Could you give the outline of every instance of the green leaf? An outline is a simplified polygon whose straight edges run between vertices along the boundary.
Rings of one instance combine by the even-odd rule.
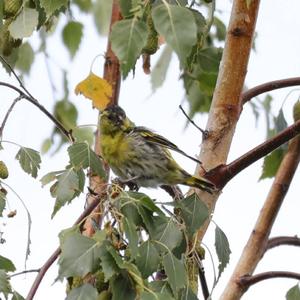
[[[198,300],[198,298],[190,288],[185,288],[180,291],[180,295],[179,299],[182,300]]]
[[[123,0],[119,0],[119,2],[121,13],[123,17],[124,18],[128,17],[132,15],[131,9],[133,8],[133,4],[132,2],[134,1]]]
[[[171,60],[173,51],[172,50],[168,45],[166,45],[163,50],[158,60],[153,68],[151,72],[151,80],[152,92],[155,92],[158,88],[162,86],[164,81],[165,81],[166,76]]]
[[[277,133],[278,133],[287,128],[287,123],[284,116],[282,108],[279,111],[278,116],[275,118],[274,119],[275,128]]]
[[[146,43],[147,39],[147,27],[145,23],[141,21],[134,17],[135,18],[120,21],[114,24],[112,28],[111,37],[112,49],[121,62],[121,66],[123,77],[126,78],[128,74],[134,67],[137,59]]]
[[[31,46],[28,42],[26,42],[22,44],[19,49],[19,54],[18,59],[16,62],[16,63],[15,67],[22,71],[24,73],[29,74],[30,70],[34,60],[34,52]]]
[[[296,285],[289,289],[287,293],[286,294],[286,300],[300,300],[300,291],[299,286],[297,283]]]
[[[115,277],[111,283],[112,299],[110,300],[118,300],[122,299],[131,300],[135,300],[136,298],[136,293],[133,284],[132,280],[128,274],[128,273],[124,271],[124,272],[116,277]]]
[[[100,264],[102,268],[105,277],[105,281],[107,281],[114,276],[114,275],[119,273],[120,271],[120,269],[115,259],[109,251],[108,251],[106,246],[104,245],[103,245],[100,250],[101,250],[101,254],[100,255],[101,259]]]
[[[203,71],[207,72],[208,73],[218,73],[220,61],[222,56],[222,50],[221,48],[211,47],[207,47],[209,48],[201,49],[198,53],[197,62]]]
[[[16,270],[16,269],[12,261],[11,260],[0,255],[0,268],[8,272],[10,271],[12,272]]]
[[[97,300],[98,298],[98,292],[96,288],[95,288],[90,284],[85,284],[81,286],[73,289],[71,290],[66,299],[67,300]]]
[[[173,300],[176,299],[172,297],[168,294],[164,293],[160,293],[148,292],[144,291],[141,293],[140,300]]]
[[[12,292],[11,286],[9,281],[9,277],[8,276],[4,270],[0,269],[0,293],[4,293],[3,294],[7,300],[7,295]]]
[[[40,180],[42,184],[42,188],[43,187],[56,179],[57,179],[57,175],[63,174],[62,173],[66,170],[60,170],[62,171],[58,171],[50,172],[43,176]]]
[[[177,295],[178,291],[183,287],[186,285],[186,280],[187,280],[185,267],[184,264],[183,260],[179,260],[170,252],[168,252],[163,258],[163,263],[164,269],[168,278],[167,277],[168,282],[169,282],[174,294]]]
[[[36,178],[37,176],[38,170],[40,167],[41,160],[39,152],[33,149],[24,147],[20,147],[20,149],[16,155],[16,157],[15,157],[19,162],[22,169],[33,177]]]
[[[162,294],[167,295],[167,298],[165,299],[174,299],[173,296],[171,288],[168,282],[169,281],[163,280],[159,280],[157,281],[153,281],[149,282],[149,288],[155,292]]]
[[[101,243],[97,242],[93,239],[83,236],[78,233],[72,233],[74,234],[69,234],[61,245],[61,249],[62,253],[59,259],[59,273],[58,278],[61,279],[66,278],[72,276],[78,276],[82,277],[96,268],[99,263],[101,253],[100,251]]]
[[[96,28],[101,35],[107,35],[109,31],[109,27],[111,14],[112,8],[112,0],[96,0],[93,7],[93,15]]]
[[[73,129],[76,125],[77,120],[78,116],[78,112],[76,106],[71,102],[65,99],[56,102],[54,110],[54,115],[62,124],[68,130]]]
[[[6,197],[5,192],[4,194],[1,190],[0,193],[0,217],[4,216],[3,215],[3,212],[5,208],[6,204]]]
[[[166,252],[166,250],[172,251],[170,250],[172,250],[181,243],[183,237],[182,233],[178,227],[178,226],[170,217],[169,219],[161,217],[156,217],[156,216],[152,218],[154,219],[153,227],[150,233],[151,239],[157,241],[157,245],[160,250],[158,251]],[[164,245],[159,245],[159,244],[163,244]]]
[[[160,261],[160,257],[158,252],[156,248],[151,242],[150,240],[149,240],[145,242],[141,244],[141,245],[138,249],[138,254],[136,258],[136,262],[137,266],[141,273],[144,279],[148,277],[156,271],[158,270],[159,265]]]
[[[267,178],[271,178],[275,176],[279,167],[284,156],[285,152],[282,148],[277,148],[277,149],[273,151],[268,155],[265,157],[264,158],[263,166],[263,170],[259,180]]]
[[[82,186],[80,184],[80,179],[78,175],[73,169],[74,168],[71,168],[64,171],[59,175],[58,174],[56,183],[52,186],[52,194],[56,199],[55,205],[51,216],[53,218],[59,209],[67,203],[71,201],[74,197],[78,195],[78,191],[82,190]]]
[[[186,226],[189,237],[192,237],[195,232],[199,229],[208,217],[209,216],[209,212],[207,207],[204,202],[200,199],[196,193],[194,193],[178,203],[178,207],[181,208],[181,214]]]
[[[48,138],[44,140],[41,147],[41,152],[42,154],[46,154],[50,149],[52,145],[52,139],[50,138]]]
[[[131,252],[131,256],[134,258],[136,257],[138,250],[138,241],[139,239],[136,226],[135,225],[131,220],[127,218],[123,218],[123,223],[125,234],[128,240],[128,246]]]
[[[62,33],[63,41],[65,45],[68,49],[71,56],[71,58],[73,58],[79,48],[79,46],[81,42],[83,34],[83,27],[82,23],[73,21],[71,21],[67,23],[63,29]]]
[[[13,291],[13,295],[12,300],[25,300],[25,298],[17,292],[15,291]]]
[[[224,23],[218,18],[214,16],[214,20],[213,23],[216,29],[216,36],[219,41],[224,41],[226,36],[226,27]]]
[[[92,6],[93,5],[92,0],[73,0],[74,4],[75,4],[84,12],[89,12],[91,10]]]
[[[74,138],[75,138],[76,142],[87,142],[90,147],[94,144],[94,132],[92,128],[88,127],[83,127],[81,128],[78,127],[74,128],[72,133]]]
[[[21,12],[16,18],[8,27],[9,30],[11,35],[14,39],[22,39],[22,38],[31,36],[38,24],[38,13],[35,9],[27,8],[29,7],[24,7]]]
[[[229,262],[231,250],[230,249],[228,240],[224,232],[216,225],[215,232],[215,246],[217,255],[219,260],[219,263],[218,267],[219,271],[218,277],[219,279],[226,266]]]
[[[41,6],[45,11],[48,18],[49,17],[53,14],[60,9],[65,8],[67,8],[68,4],[68,0],[41,0],[39,1]]]
[[[94,151],[92,151],[87,142],[76,142],[68,148],[69,158],[70,156],[70,162],[74,167],[75,168],[84,168],[84,169],[89,167],[92,171],[98,175],[103,178],[106,178],[106,174],[103,168],[102,163],[100,159]]]
[[[177,54],[182,65],[186,65],[187,58],[191,52],[192,48],[197,42],[197,28],[194,17],[192,12],[186,8],[174,5],[170,5],[165,2],[164,4],[155,7],[152,11],[152,16],[155,27],[159,34],[163,36],[167,42]]]

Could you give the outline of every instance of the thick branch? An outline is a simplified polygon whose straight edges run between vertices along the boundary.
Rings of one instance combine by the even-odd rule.
[[[281,163],[267,198],[261,210],[255,226],[251,234],[229,282],[226,287],[220,299],[223,300],[236,300],[241,298],[247,287],[238,284],[238,279],[247,274],[251,275],[255,269],[258,263],[265,252],[267,245],[269,235],[279,210],[287,192],[299,162],[300,158],[300,137],[296,137],[290,141],[287,152],[284,157]]]
[[[295,78],[290,78],[277,80],[265,83],[252,88],[244,92],[241,96],[242,102],[243,104],[255,97],[263,93],[277,89],[283,88],[287,87],[300,85],[300,77],[293,77]]]
[[[247,288],[251,286],[264,280],[276,278],[288,278],[300,280],[300,275],[299,273],[284,271],[271,271],[269,272],[265,272],[250,276],[251,275],[245,275],[240,278],[237,283],[245,288]]]
[[[58,247],[39,270],[39,272],[35,280],[32,285],[30,290],[26,298],[26,300],[32,300],[43,278],[47,271],[50,267],[55,261],[61,253],[61,249],[59,248]],[[99,203],[99,198],[97,197],[98,198],[94,198],[93,202],[85,209],[75,222],[74,225],[76,225],[80,223],[88,216],[92,213],[95,208]]]
[[[208,118],[206,129],[209,133],[207,138],[203,140],[199,159],[203,162],[204,169],[211,169],[215,167],[226,163],[236,125],[240,116],[241,106],[241,96],[248,64],[260,1],[258,0],[252,0],[249,9],[245,0],[233,0],[231,15],[226,37],[225,45],[215,90]],[[206,204],[211,214],[213,211],[218,198],[218,194],[211,195],[201,191],[197,191],[200,197]],[[206,222],[202,227],[198,233],[198,239],[201,241],[207,229],[209,222]],[[203,175],[203,169],[198,165],[195,175]]]
[[[110,103],[113,104],[118,104],[121,78],[120,73],[120,67],[119,62],[117,58],[113,52],[111,48],[110,37],[110,33],[109,35],[107,41],[107,50],[106,52],[103,76],[112,87],[112,97]],[[90,178],[90,189],[101,196],[106,188],[106,179],[102,178],[98,176],[92,175]],[[94,210],[98,212],[96,220],[87,219],[84,225],[84,235],[90,236],[94,233],[94,229],[93,222],[95,221],[100,224],[101,222],[101,202],[98,207]],[[114,0],[112,5],[112,9],[110,27],[110,32],[114,23],[121,19],[120,9],[118,0]],[[95,145],[94,149],[97,154],[101,155],[100,151],[100,147],[101,139],[100,132],[98,129],[96,136]],[[107,178],[108,178],[109,171],[108,166],[106,166]],[[86,203],[89,203],[92,199],[88,198]],[[100,119],[100,113],[99,116]]]
[[[279,237],[274,237],[269,239],[266,248],[266,250],[268,250],[278,246],[285,245],[297,246],[300,247],[300,238],[296,237],[297,236],[292,237],[288,236],[277,236]]]
[[[225,165],[221,165],[211,170],[206,174],[206,178],[211,179],[219,189],[220,188],[224,187],[227,183],[231,179],[240,172],[258,160],[264,157],[271,152],[283,144],[287,142],[293,138],[300,133],[300,120],[299,120],[275,136],[264,142],[230,163],[231,164]]]

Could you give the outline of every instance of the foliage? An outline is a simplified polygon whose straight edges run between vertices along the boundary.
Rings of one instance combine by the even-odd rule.
[[[102,201],[106,223],[100,228],[95,224],[95,233],[88,237],[82,235],[80,225],[62,231],[60,235],[61,255],[59,259],[59,272],[57,280],[68,279],[69,287],[67,299],[170,299],[197,299],[189,267],[192,260],[197,276],[204,255],[201,245],[197,244],[196,234],[199,229],[211,216],[205,203],[194,193],[183,199],[162,205],[145,194],[126,190],[116,184],[107,184],[106,198]],[[119,0],[123,19],[115,23],[111,30],[110,40],[112,49],[120,61],[123,80],[136,69],[138,60],[156,54],[158,59],[150,74],[153,93],[163,85],[172,58],[176,55],[179,66],[179,74],[184,87],[190,115],[208,112],[215,87],[226,33],[226,26],[216,15],[211,1],[160,0],[152,1],[132,0]],[[47,40],[56,29],[57,20],[63,13],[67,15],[60,33],[71,60],[75,59],[85,33],[84,22],[72,18],[74,10],[78,9],[84,14],[92,14],[99,34],[107,34],[112,0],[77,0],[31,1],[9,0],[0,2],[0,53],[11,66],[27,77],[38,53],[44,53],[48,60]],[[94,134],[91,129],[78,127],[78,110],[70,100],[67,71],[60,69],[63,80],[63,96],[55,100],[53,116],[73,137],[67,149],[69,161],[65,168],[45,174],[40,180],[43,186],[50,184],[50,192],[55,201],[51,217],[53,218],[59,210],[84,192],[87,176],[96,175],[107,181],[107,176],[102,159],[91,148],[94,142]],[[75,92],[92,100],[93,107],[103,110],[112,98],[112,87],[105,79],[91,73],[75,87]],[[268,138],[275,135],[287,127],[282,108],[274,118],[272,111],[272,98],[268,96],[262,101],[253,102],[253,111],[257,114],[258,103],[265,112]],[[15,157],[23,171],[36,179],[41,163],[40,152],[27,147],[20,146]],[[10,276],[16,269],[12,261],[0,255],[0,292],[5,298],[24,299],[10,285]],[[228,239],[219,226],[215,227],[215,248],[218,260],[218,274],[215,279],[216,283],[229,262],[231,252]],[[287,148],[284,144],[265,157],[261,179],[274,177]],[[42,153],[46,153],[55,146],[55,140],[58,136],[59,142],[54,153],[71,140],[55,126],[50,136],[43,142]],[[8,207],[7,191],[3,188],[4,182],[0,180],[0,218]],[[297,284],[287,292],[287,299],[299,299],[299,288]],[[9,173],[4,161],[0,161],[0,178],[5,181]],[[39,34],[39,47],[34,47],[30,39],[36,30]],[[11,74],[12,69],[1,60],[5,69]],[[294,110],[295,119],[299,119],[299,107]],[[30,243],[30,227],[31,221],[29,215],[28,244]],[[169,204],[174,212],[165,208]]]

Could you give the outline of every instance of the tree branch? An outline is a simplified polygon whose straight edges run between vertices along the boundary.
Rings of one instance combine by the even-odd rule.
[[[220,299],[223,300],[237,300],[241,298],[248,287],[241,285],[237,282],[237,279],[246,274],[251,275],[264,254],[268,242],[268,238],[282,203],[290,185],[300,160],[300,138],[299,136],[289,141],[288,149],[281,163],[267,198],[260,212],[258,219],[239,260],[231,277]]]
[[[35,279],[26,298],[26,300],[32,300],[43,278],[47,271],[50,267],[55,261],[61,253],[61,249],[57,248],[47,260],[44,264],[39,270],[38,274]],[[96,197],[90,204],[82,213],[75,222],[73,226],[78,224],[82,222],[85,218],[91,214],[95,208],[99,203],[99,197]]]
[[[120,73],[120,67],[118,59],[113,52],[111,48],[110,37],[110,33],[109,34],[107,41],[107,51],[106,51],[103,76],[106,80],[112,87],[112,95],[111,99],[110,104],[118,104],[121,78]],[[97,194],[102,195],[103,191],[106,187],[106,179],[96,176],[92,174],[90,177],[90,189],[94,191]],[[111,32],[112,27],[117,21],[121,19],[120,9],[118,0],[114,0],[112,4],[112,9],[110,27],[110,32]],[[84,225],[84,235],[91,236],[94,232],[93,220],[87,219]],[[100,147],[101,139],[99,128],[97,131],[94,150],[96,154],[101,155]],[[98,212],[95,221],[100,224],[101,222],[101,202],[98,207],[94,210]],[[107,165],[105,167],[107,175],[107,179],[109,174],[109,169]],[[87,198],[87,203],[89,203],[91,199]],[[100,119],[100,113],[98,117]]]
[[[237,281],[237,283],[245,288],[247,288],[255,284],[264,280],[276,278],[290,278],[300,280],[300,275],[299,273],[284,271],[271,271],[269,272],[265,272],[254,275],[245,275],[240,277]]]
[[[205,177],[213,182],[218,188],[222,188],[235,176],[240,172],[258,160],[262,158],[277,148],[290,140],[296,136],[300,133],[300,120],[299,120],[278,134],[254,148],[232,162],[227,165],[220,165],[213,169],[208,172]]]
[[[243,105],[254,97],[255,97],[263,93],[277,89],[283,88],[287,87],[300,85],[300,77],[295,77],[291,78],[283,79],[267,82],[265,83],[254,87],[242,93],[241,97]]]
[[[244,84],[245,77],[253,39],[260,0],[252,0],[249,8],[244,0],[234,0],[232,6],[231,14],[226,36],[225,45],[219,69],[218,77],[208,118],[206,129],[208,132],[208,137],[202,141],[201,149],[199,160],[203,163],[203,167],[209,170],[215,167],[226,163],[236,125],[239,119],[241,108],[241,95]],[[213,212],[219,193],[210,194],[197,190],[197,194],[205,203],[209,210],[209,214]],[[198,232],[198,237],[200,243],[208,227],[209,221],[206,221]],[[204,170],[198,165],[194,175],[198,176],[203,176]]]
[[[45,107],[38,102],[38,100],[29,95],[26,94],[20,89],[11,84],[4,82],[0,82],[0,86],[4,86],[14,90],[19,93],[19,98],[25,99],[31,103],[44,113],[55,125],[71,142],[74,142],[74,137],[72,136],[72,132],[67,130]]]
[[[297,246],[300,247],[300,238],[296,237],[297,236],[292,237],[288,236],[277,236],[279,237],[274,237],[269,239],[267,243],[266,250],[266,251],[278,246],[285,245]]]
[[[5,126],[8,118],[13,109],[17,102],[21,100],[22,98],[22,97],[20,94],[13,102],[9,108],[4,118],[0,128],[0,140],[2,140],[3,132]]]

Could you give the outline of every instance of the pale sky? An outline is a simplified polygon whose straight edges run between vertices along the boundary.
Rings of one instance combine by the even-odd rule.
[[[299,17],[300,5],[298,0],[274,1],[262,1],[257,26],[256,52],[251,54],[246,81],[248,88],[267,81],[300,75],[300,42],[299,35],[300,21]],[[184,130],[185,119],[178,107],[183,98],[182,82],[178,82],[177,63],[175,58],[164,86],[151,96],[150,78],[142,73],[139,61],[135,78],[130,75],[121,87],[120,104],[134,120],[136,124],[151,128],[167,137],[190,155],[198,154],[200,141],[198,130],[191,126]],[[50,218],[54,202],[50,196],[48,186],[42,189],[39,182],[34,180],[21,171],[14,157],[18,149],[13,146],[3,144],[5,150],[1,152],[1,160],[6,161],[10,171],[10,177],[5,181],[21,195],[33,218],[31,254],[27,264],[28,269],[39,268],[56,248],[58,244],[57,234],[63,229],[71,225],[83,209],[85,195],[73,200],[72,204],[61,209],[52,221]],[[229,278],[252,229],[273,180],[258,181],[261,171],[262,161],[259,161],[237,176],[225,187],[217,205],[214,215],[214,220],[227,235],[232,252],[230,262],[213,294],[213,299],[218,299]],[[69,64],[67,51],[60,48],[60,37],[53,37],[49,50],[57,63],[68,68],[71,98],[78,107],[80,114],[80,124],[96,124],[97,112],[92,110],[90,102],[74,95],[73,90],[76,84],[88,74],[91,62],[95,56],[105,51],[106,44],[104,39],[100,39],[94,30],[91,21],[85,17],[85,38],[74,61]],[[4,139],[18,142],[19,144],[39,150],[43,139],[52,132],[52,124],[37,109],[28,103],[23,102],[18,104],[4,131]],[[10,193],[9,205],[12,210],[17,208],[17,216],[13,219],[4,219],[0,224],[0,231],[4,231],[5,244],[1,246],[1,255],[8,257],[15,263],[19,271],[23,270],[26,241],[26,214],[16,197]],[[265,140],[265,122],[262,116],[256,125],[252,110],[246,105],[238,124],[229,157],[229,162]],[[299,191],[296,184],[300,179],[298,170],[281,210],[271,235],[289,235],[293,236],[298,234]],[[299,272],[298,264],[300,257],[299,248],[282,246],[269,251],[259,265],[255,273],[274,270],[285,270]],[[26,86],[35,97],[46,107],[50,109],[53,105],[52,94],[45,67],[43,57],[39,55],[30,78],[26,80]],[[285,298],[286,291],[296,284],[295,280],[272,279],[253,286],[244,296],[244,300],[263,299],[281,300]],[[56,283],[52,285],[57,273],[56,263],[46,275],[34,299],[64,299],[65,284]],[[54,156],[44,156],[39,178],[50,171],[59,170],[68,163],[65,150]],[[12,280],[13,287],[25,297],[36,275],[27,274],[16,277]],[[299,91],[295,91],[288,98],[284,106],[285,117],[291,125],[292,106],[299,96]],[[0,113],[1,121],[14,95],[1,87],[2,97]],[[280,108],[285,97],[291,89],[283,89],[274,93],[274,114]],[[194,171],[195,163],[176,154],[181,165],[190,172]],[[207,279],[210,287],[213,279],[211,263],[208,255],[205,263]],[[228,19],[230,5],[229,1],[217,1],[217,7],[224,10],[224,18]],[[214,234],[212,225],[203,242],[213,250]],[[152,190],[144,190],[150,197],[169,200],[163,192]],[[199,115],[194,119],[200,126],[205,127],[206,115]],[[100,58],[93,70],[101,76],[103,59]],[[13,82],[2,69],[0,71],[0,81]],[[53,78],[57,77],[56,65],[52,65]],[[63,95],[57,94],[58,99]]]

